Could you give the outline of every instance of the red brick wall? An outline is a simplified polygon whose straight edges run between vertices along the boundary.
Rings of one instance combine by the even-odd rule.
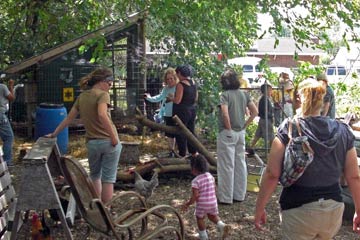
[[[297,61],[307,61],[314,65],[318,65],[319,63],[319,56],[301,55],[297,58],[299,59],[296,61],[294,60],[292,55],[275,55],[277,56],[271,55],[267,55],[269,59],[269,65],[272,67],[284,67],[293,68],[298,67],[298,63]],[[262,58],[266,57],[264,55],[254,54],[252,52],[251,56]],[[251,54],[247,55],[250,56],[250,55]]]

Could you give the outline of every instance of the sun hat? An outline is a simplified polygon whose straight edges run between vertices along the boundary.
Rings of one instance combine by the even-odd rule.
[[[260,89],[262,94],[264,94],[267,89],[270,88],[272,89],[272,86],[270,85],[271,84],[265,83],[261,85]]]
[[[322,73],[321,73],[317,75],[316,78],[319,82],[321,80],[328,81],[326,74]]]

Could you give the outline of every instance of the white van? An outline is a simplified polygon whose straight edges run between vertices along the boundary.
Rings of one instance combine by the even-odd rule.
[[[238,58],[229,59],[228,62],[229,65],[240,65],[242,66],[243,74],[243,78],[247,79],[251,85],[255,84],[255,82],[263,73],[260,69],[259,64],[262,59],[261,58],[253,57],[236,57]]]
[[[345,78],[347,74],[347,71],[345,67],[344,66],[336,65],[330,65],[326,67],[326,75],[329,83],[335,83],[342,82]]]

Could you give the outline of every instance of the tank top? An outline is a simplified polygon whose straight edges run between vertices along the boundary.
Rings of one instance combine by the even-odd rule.
[[[179,105],[188,106],[193,106],[195,102],[196,98],[196,94],[197,90],[196,86],[192,80],[189,80],[190,86],[182,82],[179,83],[182,84],[183,88],[183,95],[181,100],[179,104]]]

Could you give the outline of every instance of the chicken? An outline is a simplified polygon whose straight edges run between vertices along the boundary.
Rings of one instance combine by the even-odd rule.
[[[31,232],[31,239],[34,240],[41,240],[42,223],[41,222],[37,213],[34,213],[33,217],[32,215]]]
[[[42,238],[40,239],[45,240],[51,240],[53,239],[51,235],[50,229],[47,225],[45,219],[45,215],[43,211],[42,221],[41,219],[42,228],[41,232]]]
[[[137,192],[147,200],[153,193],[154,189],[158,186],[159,182],[158,181],[158,174],[156,171],[153,175],[150,181],[144,180],[140,174],[138,172],[134,171],[135,177],[135,185],[134,185]]]

